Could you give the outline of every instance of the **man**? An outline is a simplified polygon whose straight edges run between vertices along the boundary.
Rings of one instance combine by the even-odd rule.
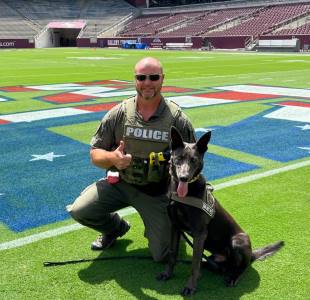
[[[98,231],[102,234],[91,245],[91,250],[103,250],[112,246],[118,237],[123,236],[130,228],[130,224],[119,216],[116,211],[128,206],[134,207],[142,218],[145,228],[145,236],[148,240],[149,249],[155,261],[164,261],[167,256],[170,240],[170,223],[166,208],[168,203],[166,194],[168,185],[168,172],[170,129],[172,125],[178,128],[186,142],[195,142],[195,136],[193,128],[189,120],[175,103],[165,100],[161,94],[164,75],[161,63],[156,58],[148,57],[139,61],[135,67],[135,85],[137,93],[135,97],[129,98],[113,108],[104,116],[98,129],[91,142],[90,156],[93,164],[101,168],[116,172],[119,176],[102,179],[86,188],[71,206],[67,208],[73,218],[80,223]]]

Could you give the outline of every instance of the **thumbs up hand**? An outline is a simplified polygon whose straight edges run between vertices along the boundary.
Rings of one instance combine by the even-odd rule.
[[[120,141],[120,143],[118,147],[114,150],[115,157],[114,166],[119,170],[126,169],[130,164],[132,159],[132,155],[130,154],[125,154],[124,150],[125,146],[124,141]]]

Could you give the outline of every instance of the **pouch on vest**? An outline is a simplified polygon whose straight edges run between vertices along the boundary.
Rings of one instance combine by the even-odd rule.
[[[123,102],[123,105],[126,116],[123,126],[123,140],[125,144],[125,148],[124,150],[132,155],[132,162],[128,168],[120,172],[121,178],[125,181],[132,184],[142,185],[159,182],[168,177],[168,163],[169,159],[162,160],[160,153],[163,153],[169,149],[170,137],[170,129],[181,112],[179,106],[169,101],[163,100],[165,106],[161,114],[161,116],[150,121],[145,121],[136,114],[136,103],[135,98],[130,98]],[[153,158],[157,161],[155,164],[151,158]]]
[[[148,175],[147,177],[149,182],[159,182],[161,181],[168,176],[168,167],[167,158],[166,158],[164,153],[162,152],[157,153],[153,152],[152,151],[149,155]]]
[[[136,157],[133,157],[132,160],[131,166],[128,168],[120,171],[121,174],[125,176],[126,180],[129,183],[138,184],[144,184],[145,180],[147,177],[148,165],[148,161],[144,159]]]

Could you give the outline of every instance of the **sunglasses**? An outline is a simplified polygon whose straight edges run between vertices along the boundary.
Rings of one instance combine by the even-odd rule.
[[[140,81],[141,82],[146,81],[144,80],[149,79],[151,81],[157,81],[159,80],[161,75],[159,74],[152,74],[148,75],[140,74],[136,74],[135,76],[136,80]]]

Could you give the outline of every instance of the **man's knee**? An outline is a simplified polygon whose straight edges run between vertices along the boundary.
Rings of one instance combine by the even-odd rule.
[[[95,209],[94,204],[98,199],[98,192],[95,184],[92,184],[82,191],[80,195],[75,200],[72,204],[66,206],[66,210],[70,214],[72,218],[80,223],[83,223],[83,220],[89,218],[92,214]]]

